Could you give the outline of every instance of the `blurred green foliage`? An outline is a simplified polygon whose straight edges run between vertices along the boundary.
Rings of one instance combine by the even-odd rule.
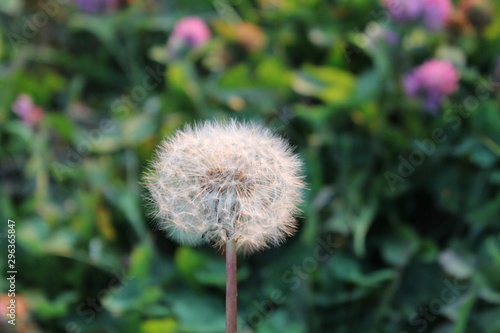
[[[442,32],[430,33],[419,27],[399,27],[383,19],[383,10],[375,0],[326,1],[308,0],[123,1],[111,11],[89,14],[77,10],[70,0],[0,1],[0,178],[1,244],[4,257],[7,218],[16,220],[18,321],[14,330],[0,318],[2,332],[71,332],[212,333],[224,331],[224,257],[209,248],[189,248],[173,243],[151,223],[139,181],[157,143],[187,122],[227,117],[258,120],[289,139],[305,160],[308,189],[298,234],[280,247],[239,260],[239,322],[243,332],[440,332],[500,332],[500,121],[499,98],[500,4],[491,0],[493,22],[480,32],[457,23]],[[461,72],[460,90],[444,102],[438,116],[426,113],[419,102],[405,98],[400,81],[403,73],[433,57],[450,59]],[[164,46],[177,20],[195,14],[208,22],[213,36],[207,46],[186,52],[177,59],[167,57]],[[29,95],[45,114],[35,126],[24,124],[11,107],[19,94]],[[394,28],[400,41],[392,45],[368,28]],[[246,21],[256,26],[241,35],[234,26]],[[6,279],[0,279],[2,293],[8,289]],[[6,261],[1,260],[0,271],[7,272]]]

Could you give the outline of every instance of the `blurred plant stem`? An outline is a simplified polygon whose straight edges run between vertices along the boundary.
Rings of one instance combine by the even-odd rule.
[[[191,100],[197,111],[197,115],[201,117],[207,116],[205,113],[207,108],[205,96],[203,89],[200,83],[201,79],[197,72],[196,68],[192,63],[186,62],[182,62],[182,66],[186,76],[188,80],[186,83],[186,90],[191,99]]]
[[[237,265],[236,244],[234,239],[226,242],[226,333],[237,333]]]

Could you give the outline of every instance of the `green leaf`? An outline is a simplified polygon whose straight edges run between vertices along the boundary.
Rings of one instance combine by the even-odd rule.
[[[30,306],[35,312],[38,316],[44,319],[56,318],[61,317],[65,315],[69,312],[70,308],[70,304],[76,301],[76,296],[74,292],[63,292],[58,295],[55,299],[50,300],[44,295],[38,292],[33,293],[26,293],[25,295],[29,302]]]
[[[121,142],[126,145],[131,147],[135,147],[149,138],[153,136],[156,125],[155,119],[149,114],[141,114],[136,116],[128,118],[123,124],[121,130]]]
[[[457,146],[454,150],[454,154],[458,156],[468,156],[471,160],[474,163],[480,167],[485,168],[489,168],[493,166],[496,162],[498,160],[498,156],[495,155],[496,149],[494,146],[495,143],[490,139],[485,137],[481,138],[486,141],[484,145],[479,139],[473,137],[468,137],[463,140],[461,144]]]
[[[146,235],[146,230],[144,222],[140,208],[140,198],[138,194],[127,188],[120,189],[116,188],[117,189],[109,189],[106,193],[107,196],[117,207],[125,216],[135,232],[140,239]]]
[[[5,132],[9,133],[14,137],[16,137],[23,141],[23,143],[28,143],[32,142],[33,138],[33,134],[29,127],[25,126],[22,122],[18,121],[9,121],[11,122],[7,122],[3,127],[3,130],[5,130]]]
[[[460,307],[458,317],[457,315],[457,320],[453,329],[452,333],[465,333],[467,330],[467,324],[474,304],[477,297],[477,291],[473,290],[465,296],[465,300],[463,302]]]
[[[44,118],[45,121],[51,129],[53,129],[65,139],[70,140],[75,132],[75,127],[73,121],[65,115],[49,113]]]
[[[39,255],[48,253],[61,256],[70,256],[74,253],[75,245],[77,242],[77,235],[69,228],[63,228],[56,231],[52,231],[48,223],[40,218],[33,218],[35,219],[26,220],[18,227],[19,239],[23,246],[31,252]]]
[[[250,70],[247,64],[243,63],[235,66],[225,72],[219,84],[220,88],[229,88],[233,89],[238,88],[247,88],[252,87],[251,80],[249,80],[250,74]]]
[[[155,45],[150,48],[149,53],[149,57],[153,60],[159,63],[164,64],[167,62],[167,51],[165,45]]]
[[[208,256],[190,247],[186,246],[182,246],[177,249],[175,256],[175,262],[180,272],[187,280],[192,282],[196,282],[195,276],[196,272],[201,268],[206,261]]]
[[[139,280],[132,276],[127,276],[116,289],[112,288],[103,290],[105,293],[102,300],[103,305],[113,314],[116,316],[122,315],[130,311],[143,313],[145,311],[147,304],[153,304],[159,301],[163,295],[162,290],[157,286],[152,286],[150,285],[145,287]]]
[[[437,244],[436,243],[436,242],[429,238],[421,238],[420,241],[419,258],[426,262],[435,262],[436,259],[439,253],[439,249]]]
[[[500,171],[496,170],[498,171],[493,171],[490,177],[490,182],[493,184],[500,185]]]
[[[2,0],[0,3],[0,12],[13,16],[15,15],[19,15],[22,9],[23,3],[22,1],[16,0]]]
[[[292,87],[294,91],[302,95],[316,97],[321,99],[325,102],[331,104],[344,104],[350,100],[356,87],[356,81],[354,76],[349,72],[343,70],[330,67],[319,67],[307,65],[295,75],[292,82]]]
[[[277,332],[298,333],[302,333],[307,332],[307,328],[305,323],[298,321],[296,317],[295,318],[284,310],[280,309],[266,317],[262,323],[262,324],[257,327],[256,333],[273,333]]]
[[[207,285],[212,285],[222,287],[224,287],[226,282],[225,273],[225,262],[221,260],[222,261],[214,261],[210,264],[203,264],[199,269],[194,272],[194,276],[196,280],[202,284]]]
[[[175,253],[175,263],[184,278],[192,283],[219,287],[223,289],[225,286],[225,262],[222,257],[213,255],[187,246],[180,246]],[[248,267],[241,264],[238,273],[238,279],[241,280],[246,278],[250,273]]]
[[[179,323],[179,328],[184,332],[209,333],[217,333],[224,332],[225,324],[224,305],[220,298],[210,297],[203,294],[188,294],[172,294],[172,308],[174,313],[178,319]]]
[[[418,236],[414,230],[404,225],[397,225],[390,236],[382,240],[381,251],[385,261],[390,264],[396,266],[401,267],[406,265],[417,251],[419,247],[419,240]]]
[[[135,247],[130,256],[130,264],[129,273],[130,275],[138,278],[141,282],[147,283],[147,281],[151,267],[151,263],[153,259],[153,247],[150,241],[143,241],[142,244]]]
[[[499,196],[491,198],[487,201],[468,211],[465,215],[466,219],[470,224],[475,225],[497,225],[498,221],[498,217],[500,214],[500,194]]]
[[[500,157],[500,144],[499,144],[490,138],[485,136],[483,138],[482,136],[482,141],[487,148],[493,153],[499,157]],[[500,123],[500,119],[499,121],[496,123]]]
[[[268,57],[263,60],[258,66],[256,70],[256,75],[258,79],[260,86],[267,87],[289,87],[291,82],[292,76],[291,72],[285,67],[283,63],[279,58],[273,57]]]
[[[474,270],[473,266],[468,262],[461,256],[454,251],[449,249],[442,252],[439,256],[439,262],[447,273],[455,277],[460,279],[464,279],[469,278],[472,274]]]
[[[324,123],[326,120],[335,110],[328,106],[322,105],[313,105],[311,106],[298,103],[293,105],[293,111],[297,116],[315,123],[320,124]]]
[[[176,321],[170,317],[166,319],[153,319],[145,321],[141,325],[141,333],[176,333],[178,325]]]
[[[1,28],[0,31],[0,60],[2,60],[4,52],[4,47],[3,34]]]
[[[84,30],[89,32],[93,34],[98,38],[105,44],[113,44],[114,40],[115,31],[115,27],[113,24],[112,18],[108,16],[94,16],[81,14],[72,17],[68,26],[76,30]]]
[[[356,101],[360,103],[365,102],[372,101],[377,98],[383,86],[381,83],[383,78],[380,73],[380,72],[376,70],[372,70],[362,74],[358,79],[356,87],[355,96]]]
[[[374,219],[377,209],[377,205],[374,203],[363,207],[357,216],[353,218],[352,223],[354,242],[354,247],[355,253],[359,256],[363,256],[365,253],[365,242],[366,236],[371,225]]]
[[[382,269],[368,274],[361,271],[361,268],[358,261],[344,254],[337,254],[331,262],[329,266],[333,273],[338,279],[366,287],[376,287],[382,282],[393,279],[395,278],[396,274],[395,270],[389,269]]]

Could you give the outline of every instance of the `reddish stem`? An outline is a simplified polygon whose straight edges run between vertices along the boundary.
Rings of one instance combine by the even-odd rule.
[[[237,333],[237,265],[236,244],[234,240],[228,240],[226,244],[226,333]]]

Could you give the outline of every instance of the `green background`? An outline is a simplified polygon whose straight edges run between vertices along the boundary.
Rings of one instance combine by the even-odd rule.
[[[211,248],[191,248],[175,244],[156,228],[144,205],[144,191],[139,182],[157,144],[186,123],[208,119],[249,119],[259,121],[290,140],[304,161],[308,186],[298,233],[281,247],[239,259],[239,323],[243,332],[440,332],[500,332],[500,127],[499,92],[500,20],[494,20],[481,32],[463,26],[432,33],[418,26],[400,26],[386,20],[381,5],[376,0],[202,1],[124,1],[114,12],[86,14],[77,10],[67,1],[0,1],[0,204],[2,257],[6,257],[7,218],[16,220],[16,249],[18,318],[15,332],[132,332],[151,333],[186,332],[207,333],[224,331],[224,257]],[[404,97],[400,76],[434,57],[451,59],[461,74],[459,90],[444,102],[436,117],[426,112],[418,101]],[[208,22],[213,38],[202,49],[186,50],[176,59],[166,57],[165,45],[176,21],[194,14]],[[25,126],[12,111],[12,102],[23,92],[45,111],[43,119],[36,127]],[[389,26],[401,39],[397,45],[388,44],[371,32]],[[253,23],[259,29],[242,41],[233,28],[241,21]],[[491,0],[492,10],[486,14],[496,18],[500,13],[498,2]],[[321,245],[327,241],[336,245],[329,255]],[[12,330],[2,316],[0,330]],[[8,283],[0,279],[0,291],[4,295]],[[1,259],[0,269],[5,275],[6,261]],[[263,39],[251,49],[245,44]],[[39,26],[29,27],[34,18]]]

